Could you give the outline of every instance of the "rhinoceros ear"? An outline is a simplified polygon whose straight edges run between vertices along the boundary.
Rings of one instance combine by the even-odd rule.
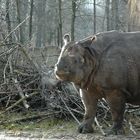
[[[65,34],[63,37],[64,45],[67,45],[71,40],[70,35],[69,34]]]
[[[97,36],[95,35],[93,36],[91,36],[82,40],[78,42],[81,46],[86,47],[90,47],[92,43],[96,41],[97,40]]]
[[[93,42],[97,41],[97,36],[95,34],[92,38],[91,36],[91,41]]]

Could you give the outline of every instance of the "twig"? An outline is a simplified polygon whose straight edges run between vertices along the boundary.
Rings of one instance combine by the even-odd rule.
[[[20,103],[29,98],[40,93],[36,92],[32,92],[34,93],[29,94],[31,95],[25,96],[12,105],[9,107],[4,110],[6,111],[1,112],[0,115],[7,112],[8,111],[16,106]]]
[[[16,87],[21,98],[22,100],[25,96],[21,87],[17,79],[13,78],[12,79],[14,82],[15,87]],[[23,99],[23,104],[26,109],[28,109],[30,107],[25,99],[24,101]]]
[[[10,95],[6,104],[6,108],[8,106],[11,98],[11,97]]]
[[[102,125],[101,127],[96,117],[95,118],[95,122],[99,128],[102,134],[105,135],[106,135],[102,128]]]
[[[131,122],[129,121],[130,130],[132,131],[135,136],[137,134],[135,130],[134,130]]]
[[[25,97],[22,89],[16,77],[15,79],[13,76],[13,72],[11,60],[11,54],[9,58],[8,57],[9,62],[10,72],[12,75],[12,79],[16,88],[17,88],[19,94],[21,98],[24,98]],[[29,107],[29,106],[26,100],[23,100],[23,104],[26,109],[30,108]]]
[[[23,53],[29,61],[32,66],[39,72],[40,72],[39,65],[38,67],[37,63],[35,63],[31,57],[30,57],[25,49],[25,48],[22,47],[20,43],[19,46],[19,48]]]
[[[79,121],[72,112],[67,105],[61,96],[59,94],[59,96],[66,107],[69,112],[78,124],[79,126],[80,124],[80,122]]]
[[[5,38],[3,42],[5,42],[9,36],[21,26],[30,16],[27,16],[24,20],[13,29]]]
[[[11,48],[7,50],[6,51],[1,53],[0,56],[0,57],[7,54],[11,54],[17,47],[13,47],[15,48]]]
[[[75,109],[70,108],[72,109],[71,110],[83,116],[84,114],[84,113]]]
[[[19,92],[16,90],[17,91],[13,90],[11,91],[3,91],[5,92],[1,91],[0,94],[1,95],[8,94],[7,98],[8,96],[9,98],[9,95],[15,95]],[[39,89],[24,89],[23,92],[30,92],[34,91],[38,92],[42,91]],[[0,102],[1,100],[2,98],[0,98]],[[4,98],[6,97],[2,97]],[[10,93],[11,93],[12,94],[10,94]]]

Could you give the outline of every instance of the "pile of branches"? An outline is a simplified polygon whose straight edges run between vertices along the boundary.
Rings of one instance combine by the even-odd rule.
[[[39,83],[40,79],[40,75],[36,65],[32,60],[28,54],[25,48],[19,44],[15,43],[11,44],[1,44],[0,57],[0,104],[2,112],[3,113],[14,109],[18,111],[24,108],[26,109],[30,108],[30,104],[28,103],[27,99],[39,93],[40,91]]]
[[[51,112],[60,112],[56,115],[59,116],[68,117],[70,112],[71,112],[71,116],[73,114],[79,115],[79,116],[83,114],[84,109],[79,96],[76,91],[71,84],[63,83],[57,80],[54,75],[52,66],[48,66],[42,62],[42,64],[38,64],[38,63],[34,61],[30,55],[30,53],[26,47],[21,45],[22,44],[14,43],[12,44],[0,44],[1,49],[0,52],[0,114],[2,114],[8,112],[17,112],[21,111],[30,110],[36,111],[37,110]]]

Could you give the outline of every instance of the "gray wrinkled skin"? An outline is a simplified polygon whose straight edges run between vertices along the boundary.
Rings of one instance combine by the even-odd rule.
[[[69,37],[64,35],[64,41],[65,43],[63,47],[57,63],[55,66],[55,73],[56,77],[62,80],[72,82],[80,88],[80,95],[82,100],[85,107],[85,112],[84,119],[81,125],[79,126],[78,131],[81,133],[88,133],[93,132],[92,124],[94,120],[96,114],[96,110],[98,99],[105,98],[109,104],[112,115],[113,125],[111,129],[107,134],[123,134],[124,132],[122,125],[123,120],[123,116],[125,108],[125,103],[140,104],[140,43],[140,32],[125,33],[114,31],[109,31],[111,32],[100,33],[89,37],[85,39],[78,42],[69,42]]]

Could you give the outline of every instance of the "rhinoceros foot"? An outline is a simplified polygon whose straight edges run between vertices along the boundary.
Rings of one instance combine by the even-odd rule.
[[[92,125],[87,124],[83,123],[78,127],[78,132],[83,134],[88,133],[93,133],[94,130],[93,129]]]
[[[122,127],[118,129],[117,128],[113,128],[107,131],[106,134],[107,135],[124,135],[125,133],[124,128]]]

